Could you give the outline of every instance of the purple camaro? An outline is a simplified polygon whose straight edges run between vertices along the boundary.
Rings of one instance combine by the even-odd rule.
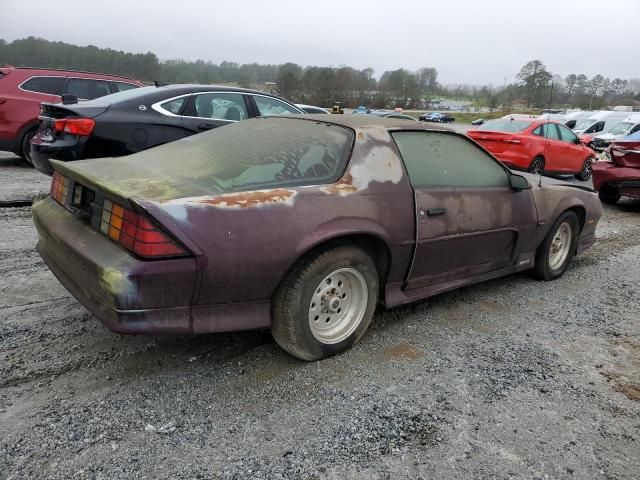
[[[128,156],[67,163],[52,161],[55,170],[50,197],[34,205],[33,216],[39,235],[38,250],[49,267],[70,292],[113,331],[125,333],[197,333],[270,328],[277,343],[299,359],[315,360],[346,350],[366,332],[378,302],[390,308],[469,284],[529,269],[546,281],[562,275],[574,255],[592,245],[602,208],[595,192],[576,185],[511,171],[465,135],[429,125],[363,115],[303,116],[250,119]]]

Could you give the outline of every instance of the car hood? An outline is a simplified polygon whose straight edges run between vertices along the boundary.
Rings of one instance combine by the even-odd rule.
[[[548,187],[574,189],[580,190],[592,193],[596,191],[587,186],[577,184],[559,179],[518,171],[513,173],[523,176],[527,179],[533,190],[539,190]]]
[[[608,133],[603,133],[605,134],[601,134],[594,136],[594,139],[599,139],[609,141],[615,140],[619,136]]]

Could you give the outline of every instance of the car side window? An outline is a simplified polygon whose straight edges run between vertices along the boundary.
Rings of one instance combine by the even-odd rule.
[[[272,97],[260,96],[253,96],[257,106],[260,116],[267,116],[282,115],[299,114],[300,112],[286,103]]]
[[[39,93],[55,95],[61,95],[65,78],[60,76],[50,77],[39,76],[37,77],[32,77],[21,84],[20,87],[23,90]]]
[[[543,136],[543,132],[542,125],[540,125],[532,132],[533,134],[539,136]]]
[[[183,97],[165,102],[161,104],[161,108],[173,114],[178,115],[180,112],[188,97]]]
[[[100,80],[76,78],[70,78],[67,83],[65,89],[65,93],[74,95],[79,99],[90,100],[111,94],[111,90],[108,81]]]
[[[550,123],[546,123],[542,125],[542,126],[544,134],[545,137],[552,140],[560,140],[560,135],[557,128],[556,129],[556,124]]]
[[[596,133],[602,131],[604,128],[605,122],[603,121],[599,121],[594,124],[586,130],[585,131],[584,133]]]
[[[557,125],[558,130],[559,128],[560,136],[561,140],[564,141],[572,143],[576,143],[577,137],[571,130],[561,125]]]
[[[640,131],[640,124],[637,124],[629,131],[629,135],[630,134]]]
[[[195,100],[194,104],[197,117],[220,120],[231,121],[239,121],[248,118],[248,113],[244,99],[242,94],[234,93],[224,93],[212,92],[195,95]]]
[[[458,135],[438,132],[393,132],[392,135],[399,149],[407,169],[412,184],[416,187],[505,187],[509,185],[509,181],[506,170],[495,160],[479,147],[470,141]]]
[[[119,92],[125,91],[133,89],[138,88],[138,85],[132,84],[131,83],[119,82],[115,81],[117,82],[112,82],[115,87],[116,87],[116,91]]]

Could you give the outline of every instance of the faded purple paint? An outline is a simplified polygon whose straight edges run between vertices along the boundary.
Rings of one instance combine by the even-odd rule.
[[[381,272],[382,300],[389,308],[457,287],[531,268],[537,249],[557,215],[568,209],[575,209],[582,221],[578,251],[593,244],[595,227],[602,210],[595,194],[546,178],[538,188],[537,177],[530,176],[531,190],[491,189],[417,190],[415,196],[389,131],[400,130],[442,130],[403,121],[355,116],[320,118],[355,130],[355,145],[343,178],[331,185],[294,187],[215,195],[152,200],[137,198],[135,190],[123,195],[122,189],[112,192],[115,200],[138,203],[194,253],[194,257],[159,261],[141,261],[74,218],[74,214],[48,198],[34,206],[33,214],[40,236],[38,250],[61,282],[90,310],[114,331],[137,333],[180,332],[198,333],[269,327],[271,297],[291,267],[314,248],[344,239],[373,251]],[[451,210],[445,215],[426,220],[419,211],[445,205]],[[56,165],[57,169],[81,182],[84,178],[73,165]],[[106,279],[110,275],[121,283],[112,286]],[[319,118],[305,115],[304,120]]]

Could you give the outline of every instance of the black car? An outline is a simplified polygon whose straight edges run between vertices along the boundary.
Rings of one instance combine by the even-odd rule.
[[[472,125],[477,126],[482,125],[487,121],[483,118],[479,118],[472,121],[471,124]]]
[[[123,156],[231,123],[253,117],[304,113],[300,108],[279,97],[258,91],[207,85],[171,85],[156,87],[145,87],[113,94],[94,100],[76,103],[42,103],[39,128],[31,143],[31,157],[36,168],[44,173],[53,174],[49,159],[68,161],[91,158]]]

